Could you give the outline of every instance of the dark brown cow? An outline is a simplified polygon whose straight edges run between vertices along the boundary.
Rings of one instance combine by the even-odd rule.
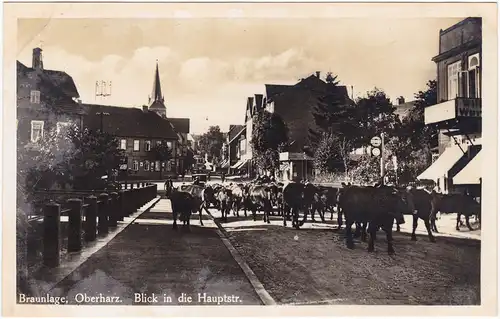
[[[179,191],[173,188],[170,194],[170,198],[173,216],[173,229],[177,229],[177,219],[182,222],[184,226],[190,226],[190,218],[193,210],[193,206],[194,202],[193,197],[190,193],[183,191]]]
[[[339,203],[346,220],[346,246],[351,249],[354,248],[352,232],[352,226],[356,221],[364,224],[369,223],[368,230],[370,234],[370,238],[368,248],[370,252],[374,250],[374,242],[377,229],[381,227],[386,233],[388,245],[388,254],[394,254],[392,230],[394,219],[400,224],[404,223],[404,219],[403,214],[410,212],[410,208],[399,191],[391,187],[366,187],[352,186],[344,189]]]
[[[435,222],[436,216],[438,212],[445,213],[457,213],[456,231],[460,230],[459,226],[462,214],[466,219],[466,224],[469,230],[473,230],[468,219],[474,215],[478,216],[480,222],[481,206],[472,196],[460,194],[441,194],[434,192],[431,195],[431,202],[432,208],[431,217],[432,229],[436,232],[438,232]]]
[[[290,213],[291,215],[292,223],[292,227],[298,229],[301,225],[298,219],[300,211],[304,211],[304,196],[305,198],[304,186],[302,183],[290,182],[284,185],[282,194],[283,212],[283,224],[285,228],[287,219],[290,220]]]
[[[188,185],[181,187],[183,191],[191,194],[193,203],[192,208],[193,206],[193,212],[197,211],[199,214],[199,220],[201,225],[203,226],[202,215],[202,211],[205,210],[208,214],[208,205],[209,201],[214,199],[215,197],[213,193],[213,189],[210,187],[204,188],[198,185]]]
[[[415,232],[417,228],[419,218],[423,220],[428,233],[429,240],[432,242],[435,242],[435,238],[432,233],[431,225],[433,216],[432,214],[431,195],[426,191],[422,189],[417,189],[414,188],[410,189],[401,191],[406,198],[411,211],[407,214],[412,216],[413,220],[411,240],[416,241],[417,239]],[[399,223],[397,226],[397,232],[401,231],[400,230]]]

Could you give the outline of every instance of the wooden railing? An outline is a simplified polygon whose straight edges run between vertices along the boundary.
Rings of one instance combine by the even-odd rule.
[[[157,193],[157,184],[142,183],[139,187],[114,191],[39,191],[35,193],[38,202],[34,207],[35,211],[33,215],[39,217],[35,220],[41,223],[41,238],[34,235],[33,240],[41,240],[43,244],[42,250],[43,260],[43,265],[51,268],[59,266],[63,248],[67,248],[67,252],[80,252],[84,246],[84,242],[93,242],[99,237],[105,236],[111,228],[117,227],[118,221],[122,221],[144,205],[156,197]],[[62,230],[61,216],[67,216],[68,223],[64,225],[65,231]],[[31,252],[37,256],[37,252]]]

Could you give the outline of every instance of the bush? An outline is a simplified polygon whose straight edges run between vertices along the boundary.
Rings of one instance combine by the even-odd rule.
[[[313,183],[339,183],[344,181],[345,179],[345,174],[343,173],[317,173],[312,180]]]

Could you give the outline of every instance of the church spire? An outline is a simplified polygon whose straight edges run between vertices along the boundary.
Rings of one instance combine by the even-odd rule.
[[[164,98],[161,91],[160,77],[159,73],[158,60],[156,60],[156,68],[155,72],[152,92],[150,97],[149,98],[149,109],[156,112],[161,116],[166,116],[166,108],[164,104]]]

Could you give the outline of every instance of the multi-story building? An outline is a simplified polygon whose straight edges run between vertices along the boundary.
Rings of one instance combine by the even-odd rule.
[[[94,129],[101,129],[116,136],[120,143],[120,148],[125,150],[126,164],[122,167],[128,171],[126,178],[149,179],[158,179],[167,176],[180,175],[190,167],[185,167],[184,162],[188,152],[189,118],[167,118],[167,111],[161,89],[159,71],[157,63],[154,77],[152,93],[149,97],[148,105],[144,105],[142,109],[92,104],[84,104],[86,116],[84,122],[85,126]],[[151,152],[156,144],[162,141],[166,142],[171,150],[171,159],[167,161],[162,161],[157,158],[155,152]]]
[[[221,165],[221,169],[227,169],[230,173],[238,170],[237,166],[241,166],[244,164],[240,161],[242,155],[245,154],[246,148],[246,125],[230,125],[224,145],[225,152],[224,153],[225,156]]]
[[[294,85],[276,85],[266,84],[266,95],[263,99],[263,108],[272,113],[276,113],[281,117],[288,127],[290,145],[288,152],[284,152],[280,154],[280,174],[284,180],[294,180],[307,179],[313,175],[313,159],[310,155],[309,142],[309,132],[317,128],[314,118],[313,113],[319,99],[327,94],[334,94],[345,99],[347,104],[350,100],[345,86],[337,85],[323,81],[320,77],[320,71],[300,81]]]
[[[422,179],[433,180],[443,193],[467,191],[476,196],[480,196],[481,173],[480,169],[481,131],[481,111],[482,107],[481,98],[481,67],[482,33],[481,18],[468,18],[444,30],[440,30],[439,37],[439,54],[432,59],[437,64],[437,87],[438,104],[430,106],[425,109],[425,124],[435,126],[439,131],[438,147],[434,150],[438,156],[432,165],[417,178]]]
[[[145,108],[144,109],[90,104],[83,104],[86,114],[84,120],[84,126],[89,129],[98,130],[114,135],[118,140],[120,149],[124,150],[126,161],[126,166],[121,167],[122,172],[126,170],[127,174],[122,173],[119,177],[129,179],[160,179],[167,176],[176,175],[181,173],[177,165],[179,157],[178,144],[178,136],[173,126],[168,120],[163,118],[156,113]],[[154,146],[161,142],[166,142],[171,150],[171,159],[164,161],[160,161],[157,157],[154,151]]]
[[[36,147],[38,142],[52,129],[60,130],[69,124],[74,123],[81,127],[83,112],[80,104],[78,91],[72,77],[63,71],[50,70],[43,68],[42,49],[38,48],[34,48],[32,58],[32,66],[28,67],[17,60],[17,131],[18,147]]]

